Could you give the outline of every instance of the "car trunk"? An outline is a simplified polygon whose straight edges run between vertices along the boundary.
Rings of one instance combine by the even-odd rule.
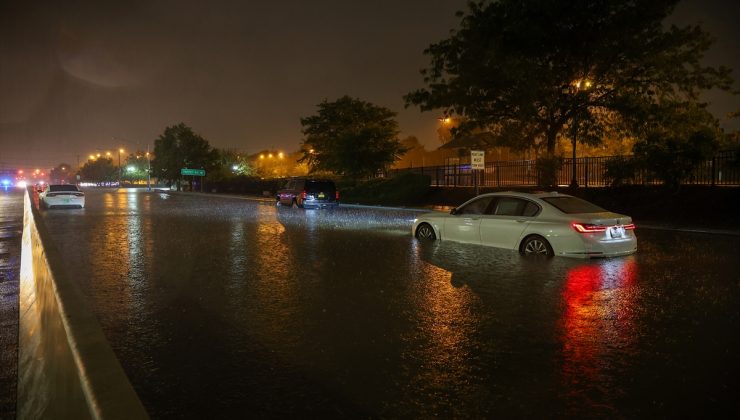
[[[329,182],[310,182],[306,184],[306,193],[307,197],[315,200],[324,201],[334,201],[336,198],[336,188],[334,184]]]
[[[611,212],[603,212],[599,213],[593,213],[573,214],[569,215],[577,222],[582,222],[597,225],[608,226],[623,225],[632,223],[631,217]]]

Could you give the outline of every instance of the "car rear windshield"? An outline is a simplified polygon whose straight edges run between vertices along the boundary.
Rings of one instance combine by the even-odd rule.
[[[544,197],[541,199],[558,208],[561,211],[567,214],[596,213],[606,212],[606,210],[589,202],[576,197]]]
[[[333,193],[336,188],[334,182],[330,181],[307,181],[305,188],[307,192],[324,192]]]
[[[49,187],[49,191],[52,192],[63,192],[68,191],[75,192],[79,191],[76,185],[50,185]]]

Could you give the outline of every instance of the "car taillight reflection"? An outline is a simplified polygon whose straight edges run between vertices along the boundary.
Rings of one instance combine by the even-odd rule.
[[[301,194],[301,198],[304,199],[306,199],[307,195],[307,192],[304,190]]]
[[[335,193],[335,199],[338,201],[340,199],[340,195],[338,189]]]

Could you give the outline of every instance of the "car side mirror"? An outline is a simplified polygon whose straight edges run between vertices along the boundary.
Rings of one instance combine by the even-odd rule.
[[[455,215],[457,212],[457,208],[453,208],[450,210],[450,214],[452,215]]]

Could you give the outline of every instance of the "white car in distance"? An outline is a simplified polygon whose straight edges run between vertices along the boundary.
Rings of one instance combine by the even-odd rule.
[[[580,198],[560,193],[537,193],[501,192],[480,195],[453,209],[450,213],[437,212],[425,213],[413,222],[412,233],[418,240],[446,240],[491,246],[519,251],[522,255],[561,256],[582,258],[624,256],[636,252],[637,242],[631,217],[608,211]]]
[[[43,191],[39,193],[39,202],[41,206],[48,209],[55,208],[85,208],[85,194],[76,185],[70,184],[47,184]]]

